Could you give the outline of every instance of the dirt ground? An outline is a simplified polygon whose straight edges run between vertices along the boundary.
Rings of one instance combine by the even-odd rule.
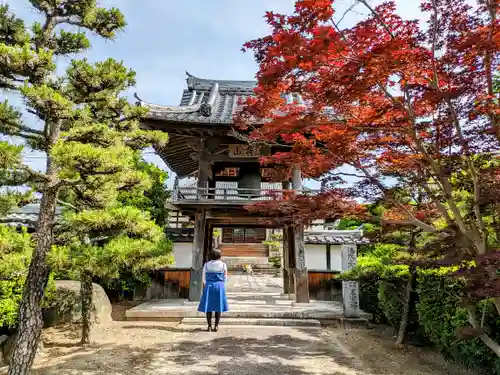
[[[117,321],[104,327],[96,327],[94,334],[95,345],[85,349],[78,346],[79,327],[65,327],[44,331],[44,350],[31,374],[36,375],[110,375],[183,374],[199,375],[203,374],[246,375],[303,375],[307,374],[360,375],[392,374],[397,375],[470,375],[467,371],[448,363],[437,354],[417,348],[402,350],[393,349],[393,339],[381,337],[376,330],[357,330],[275,327],[238,327],[222,326],[218,333],[206,333],[200,328],[184,326],[170,323]],[[6,373],[6,368],[2,368],[0,374]]]

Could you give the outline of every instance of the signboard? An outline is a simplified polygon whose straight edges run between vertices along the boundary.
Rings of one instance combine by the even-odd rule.
[[[229,147],[229,157],[249,157],[253,158],[257,157],[266,156],[270,154],[269,147],[266,146],[246,144],[230,144]]]

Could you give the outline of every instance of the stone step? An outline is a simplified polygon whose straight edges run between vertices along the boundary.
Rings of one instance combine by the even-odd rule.
[[[279,326],[302,327],[320,327],[321,325],[320,321],[315,319],[287,319],[265,318],[226,318],[222,317],[220,324],[222,326],[230,325],[235,326],[239,325],[246,326],[250,325],[255,326]],[[181,322],[181,324],[189,325],[202,326],[206,326],[206,318],[184,318]]]

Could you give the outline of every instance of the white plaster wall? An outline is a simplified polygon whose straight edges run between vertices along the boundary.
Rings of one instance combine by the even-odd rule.
[[[326,261],[326,245],[306,244],[305,247],[305,253],[306,267],[310,270],[326,270],[327,266]]]
[[[341,249],[341,245],[331,245],[330,247],[331,261],[331,270],[340,272],[342,269],[342,257],[341,259],[342,254]]]
[[[173,266],[179,268],[191,268],[192,264],[192,251],[193,243],[173,243],[173,254],[175,262]]]
[[[320,271],[327,270],[326,245],[322,244],[305,244],[305,253],[306,267],[310,270],[318,270]],[[342,266],[341,257],[341,245],[330,245],[331,263],[331,270],[336,271],[341,271]]]

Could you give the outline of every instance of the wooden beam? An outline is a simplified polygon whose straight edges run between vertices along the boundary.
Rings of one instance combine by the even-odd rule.
[[[267,227],[273,227],[275,226],[270,223],[264,222],[262,218],[257,218],[233,217],[228,217],[226,218],[208,218],[214,225],[221,224],[247,225],[261,225]]]
[[[259,157],[230,157],[229,155],[225,154],[208,154],[205,159],[206,160],[210,162],[219,162],[242,163],[258,163],[259,161]],[[195,153],[194,153],[190,155],[193,159],[194,160],[198,160],[199,156]]]

